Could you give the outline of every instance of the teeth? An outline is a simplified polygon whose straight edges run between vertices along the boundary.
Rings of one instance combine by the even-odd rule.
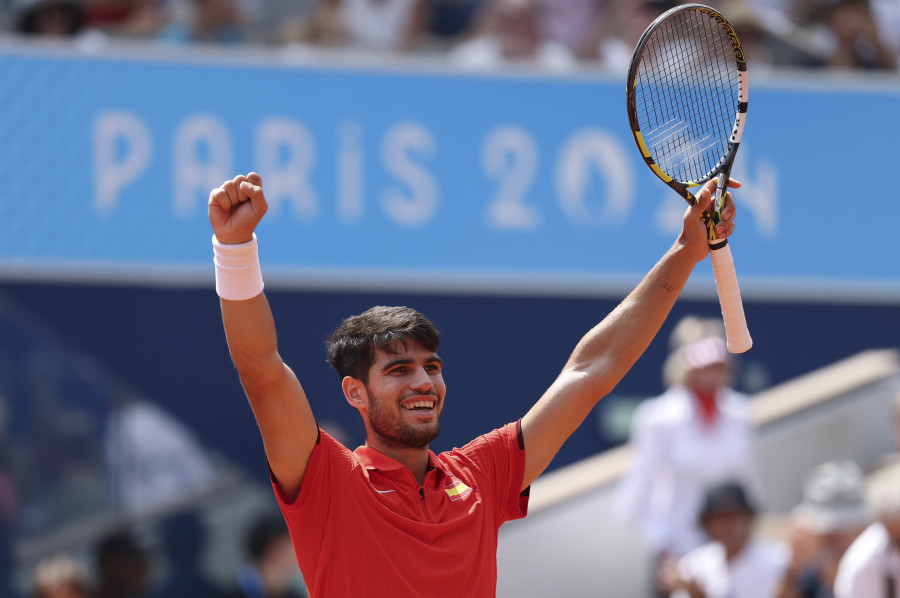
[[[406,407],[409,410],[414,409],[420,407],[431,409],[434,405],[434,401],[417,401],[410,404]]]

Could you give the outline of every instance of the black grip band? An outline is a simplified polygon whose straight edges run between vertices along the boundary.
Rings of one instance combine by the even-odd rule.
[[[727,238],[721,240],[721,243],[718,243],[714,245],[710,244],[710,250],[713,251],[718,250],[724,248],[727,244]]]

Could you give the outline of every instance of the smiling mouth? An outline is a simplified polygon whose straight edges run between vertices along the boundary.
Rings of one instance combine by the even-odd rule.
[[[433,409],[435,405],[435,401],[431,400],[421,400],[417,401],[411,402],[403,406],[404,409],[411,411],[429,411]]]

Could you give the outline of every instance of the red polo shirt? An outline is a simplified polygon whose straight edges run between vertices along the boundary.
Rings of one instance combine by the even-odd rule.
[[[467,446],[437,455],[429,451],[430,468],[420,488],[410,470],[397,461],[365,445],[352,452],[322,431],[310,459],[299,495],[294,503],[288,504],[275,486],[275,493],[289,528],[297,559],[312,598],[424,598],[495,597],[496,587],[496,557],[498,529],[504,522],[526,516],[528,491],[521,492],[524,470],[524,447],[519,421],[472,440]]]

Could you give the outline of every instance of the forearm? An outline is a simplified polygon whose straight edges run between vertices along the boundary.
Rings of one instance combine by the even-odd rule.
[[[556,454],[562,444],[583,421],[597,402],[610,392],[642,354],[660,329],[697,263],[709,254],[707,230],[701,219],[701,213],[709,207],[716,180],[711,180],[704,185],[694,205],[685,212],[683,229],[679,238],[630,294],[608,315],[579,341],[558,378],[523,418],[522,426],[526,449],[526,468],[524,482],[526,486],[542,472]],[[717,225],[716,231],[720,238],[727,238],[733,230],[731,199],[728,193],[722,215],[723,221]],[[741,183],[731,180],[729,186],[738,187]]]
[[[680,242],[671,248],[624,301],[599,324],[587,333],[579,342],[560,375],[542,397],[529,411],[523,419],[523,431],[526,448],[526,473],[523,487],[529,485],[549,464],[563,443],[585,419],[596,403],[612,390],[649,344],[667,316],[697,261],[697,253],[686,250]]]
[[[265,295],[261,293],[251,299],[239,301],[220,299],[220,303],[227,342],[232,359],[243,381],[263,384],[266,378],[277,373],[281,368],[281,359],[278,354],[277,337],[273,315]]]
[[[696,254],[687,248],[680,241],[675,243],[632,292],[601,322],[587,333],[578,344],[566,364],[566,370],[589,373],[590,383],[597,388],[592,394],[599,399],[615,386],[646,349],[661,327],[687,281],[697,262]]]

